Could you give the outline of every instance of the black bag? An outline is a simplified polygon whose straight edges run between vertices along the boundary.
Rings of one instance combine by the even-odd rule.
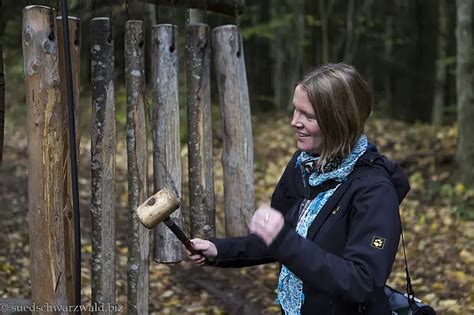
[[[387,296],[392,313],[392,315],[435,315],[436,313],[433,308],[428,305],[421,303],[421,300],[413,296],[409,297],[408,295],[394,289],[387,285],[386,285],[384,289]]]

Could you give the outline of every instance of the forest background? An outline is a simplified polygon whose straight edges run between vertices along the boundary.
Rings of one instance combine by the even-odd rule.
[[[239,18],[193,10],[188,13],[181,7],[172,8],[135,1],[92,1],[70,1],[71,14],[81,17],[81,128],[80,175],[84,262],[84,301],[90,300],[90,213],[90,91],[89,22],[92,16],[109,16],[113,19],[115,50],[117,129],[117,204],[118,302],[125,304],[126,286],[125,266],[127,249],[126,229],[127,189],[126,178],[124,56],[123,52],[124,22],[128,19],[143,19],[146,23],[148,48],[151,25],[157,23],[178,23],[180,59],[184,61],[184,27],[188,20],[206,22],[212,27],[239,22],[243,38],[254,135],[256,200],[269,200],[275,184],[295,147],[294,137],[289,126],[292,94],[295,82],[312,67],[329,62],[345,62],[354,65],[367,80],[374,94],[375,106],[366,131],[370,140],[385,154],[399,162],[409,175],[412,189],[401,208],[405,228],[408,259],[414,280],[415,293],[443,314],[474,314],[474,140],[474,127],[472,21],[473,11],[472,0],[293,0],[273,0],[247,1],[244,14]],[[0,298],[29,298],[29,252],[27,223],[27,163],[26,114],[21,37],[22,9],[28,4],[56,5],[58,1],[2,1],[0,21],[0,43],[5,85],[5,132],[0,182],[0,227],[3,232],[0,236]],[[261,266],[242,270],[199,270],[186,261],[177,266],[153,265],[150,270],[150,310],[159,314],[236,313],[278,313],[273,301],[278,269],[276,265]],[[216,84],[212,83],[216,200],[218,234],[222,235],[222,171],[219,160],[222,149],[222,131]],[[181,136],[184,175],[186,167],[186,142],[187,138],[184,73],[184,62],[180,61]],[[404,267],[400,250],[389,283],[404,290]],[[151,65],[151,55],[147,53],[147,65]],[[188,189],[185,177],[182,189]]]

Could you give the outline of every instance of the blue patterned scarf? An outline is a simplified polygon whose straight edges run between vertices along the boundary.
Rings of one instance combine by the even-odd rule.
[[[301,311],[301,307],[304,302],[303,282],[296,276],[283,264],[279,276],[276,304],[280,304],[286,315],[299,315]],[[316,171],[302,175],[309,176],[308,182],[312,186],[317,186],[330,179],[342,182],[346,180],[348,176],[352,171],[359,157],[366,151],[367,145],[367,139],[365,135],[361,136],[349,155],[342,161],[338,167],[328,172],[322,172]],[[297,224],[296,232],[303,237],[306,238],[308,230],[321,209],[339,186],[339,184],[334,188],[320,193],[312,200],[308,200],[302,203],[302,209],[303,213]],[[311,161],[315,162],[319,158],[302,151],[297,159],[296,164],[297,168],[305,162]]]

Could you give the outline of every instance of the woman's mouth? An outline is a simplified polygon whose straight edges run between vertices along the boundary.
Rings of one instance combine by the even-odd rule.
[[[309,137],[309,135],[308,134],[300,133],[302,132],[297,132],[297,136],[298,138],[302,138]]]

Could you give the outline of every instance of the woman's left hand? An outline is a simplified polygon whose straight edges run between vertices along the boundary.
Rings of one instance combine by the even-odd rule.
[[[267,205],[263,205],[258,208],[254,214],[251,220],[249,227],[251,233],[255,234],[263,240],[268,247],[271,244],[281,230],[284,224],[284,220],[283,215],[279,211],[274,209]]]

